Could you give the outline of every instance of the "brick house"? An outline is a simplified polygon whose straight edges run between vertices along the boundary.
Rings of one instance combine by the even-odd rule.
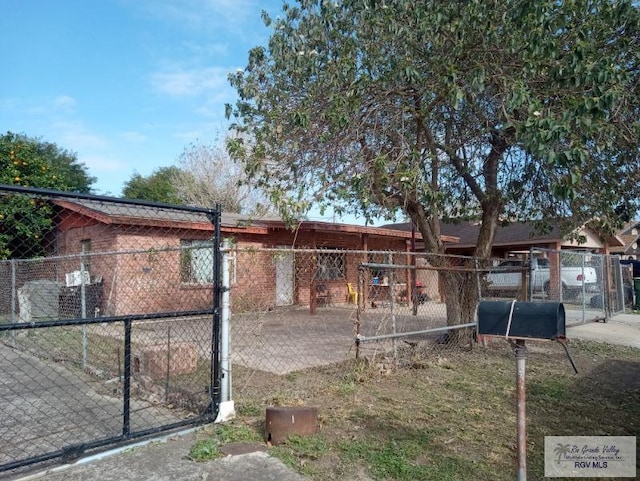
[[[492,247],[492,255],[497,258],[507,257],[508,254],[517,252],[521,253],[526,252],[530,249],[539,249],[560,250],[565,249],[589,251],[595,253],[607,254],[615,252],[618,247],[623,245],[619,236],[608,236],[604,238],[594,229],[588,225],[577,227],[575,233],[583,238],[584,242],[580,243],[566,235],[562,234],[558,225],[553,224],[548,232],[543,233],[535,230],[531,224],[520,222],[512,222],[498,227]],[[480,224],[476,222],[467,222],[451,223],[441,222],[441,231],[443,235],[457,239],[457,242],[445,245],[446,253],[458,255],[472,255],[475,248],[480,228]],[[412,229],[410,223],[400,223],[381,226],[386,229],[399,230],[408,232]],[[418,241],[417,250],[423,248],[422,243]]]
[[[104,315],[198,310],[209,306],[211,301],[211,240],[214,228],[206,213],[144,205],[116,203],[103,200],[69,199],[55,199],[56,215],[56,254],[71,261],[65,271],[88,270],[92,283],[101,285],[100,304],[95,306]],[[357,283],[359,263],[369,260],[367,251],[410,252],[411,233],[392,229],[303,220],[294,231],[277,218],[249,219],[245,216],[223,213],[221,221],[221,238],[228,240],[234,252],[232,266],[232,302],[237,309],[266,308],[296,304],[309,305],[314,313],[317,300],[317,285],[321,282],[326,295],[339,302],[346,301],[347,283]],[[445,242],[456,242],[456,237],[442,236]]]

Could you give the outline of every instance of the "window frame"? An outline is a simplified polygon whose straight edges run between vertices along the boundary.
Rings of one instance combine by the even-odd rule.
[[[335,249],[327,248],[327,251],[319,250],[316,256],[316,279],[320,281],[337,281],[346,280],[346,264],[347,266],[346,252]]]
[[[183,284],[208,285],[213,285],[213,249],[214,245],[212,240],[193,239],[180,239],[179,271],[180,281]],[[194,261],[193,255],[198,251],[204,251],[209,254],[208,261],[200,259],[200,262],[207,263],[202,266],[194,266],[194,262],[198,262],[197,257]],[[207,273],[206,277],[197,275],[199,273],[203,274]],[[211,267],[207,271],[206,267]]]

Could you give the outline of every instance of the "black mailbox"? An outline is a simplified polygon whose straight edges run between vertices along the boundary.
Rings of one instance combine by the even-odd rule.
[[[479,303],[477,312],[478,328],[479,335],[526,339],[557,340],[565,337],[565,311],[562,303],[539,303],[508,301],[483,301]]]

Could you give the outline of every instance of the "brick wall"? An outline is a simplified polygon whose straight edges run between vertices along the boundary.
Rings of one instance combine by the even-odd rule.
[[[99,311],[104,315],[124,315],[140,313],[167,312],[209,308],[212,301],[212,284],[182,283],[180,275],[180,240],[209,240],[211,235],[211,230],[183,229],[105,224],[74,214],[66,214],[60,224],[62,231],[58,239],[59,254],[80,254],[82,240],[91,239],[90,271],[93,279],[101,279],[103,292]],[[298,248],[314,248],[360,250],[364,248],[363,236],[357,233],[298,231],[283,229],[272,229],[267,236],[235,230],[234,234],[222,234],[232,240],[235,251],[235,261],[231,264],[235,274],[231,297],[232,306],[236,311],[269,309],[278,304],[276,269],[284,267],[281,250],[267,251],[262,247],[278,248],[294,245]],[[296,304],[309,304],[312,299],[311,295],[316,266],[313,256],[297,252],[293,264],[292,301]],[[346,282],[358,283],[358,265],[366,259],[363,254],[350,253],[345,256],[345,278],[323,280],[332,298],[342,302],[346,297]],[[402,238],[385,238],[373,236],[367,240],[369,250],[406,250],[406,240]],[[70,272],[79,268],[79,259],[74,259],[65,268]]]

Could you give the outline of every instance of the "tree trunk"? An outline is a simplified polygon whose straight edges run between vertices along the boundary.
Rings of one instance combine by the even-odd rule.
[[[452,326],[474,322],[475,318],[478,299],[478,282],[477,273],[471,270],[471,265],[470,270],[463,272],[441,271],[440,274],[441,283],[444,287],[447,325]],[[454,343],[458,345],[467,345],[472,341],[475,330],[473,327],[468,329],[456,329],[448,332],[446,343]]]

